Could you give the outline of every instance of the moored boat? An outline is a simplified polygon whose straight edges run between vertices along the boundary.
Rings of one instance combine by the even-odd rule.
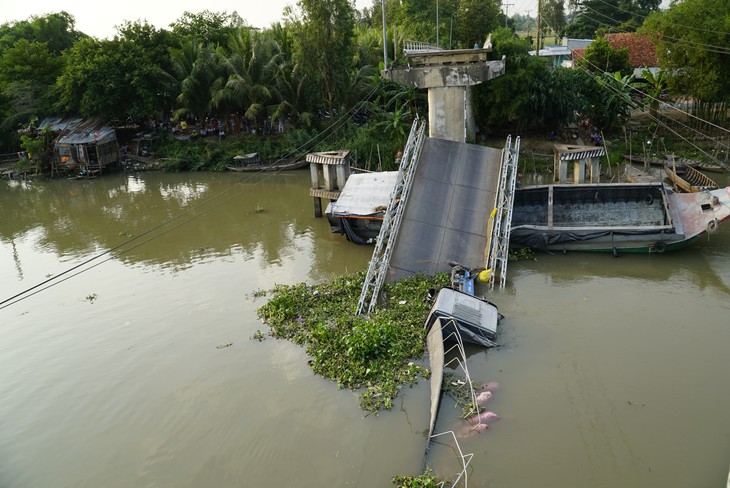
[[[642,157],[644,156],[624,154],[623,157],[626,160],[633,163],[637,163],[646,164],[654,166],[664,166],[667,160],[664,158]]]
[[[397,171],[353,174],[349,177],[337,200],[331,202],[327,207],[325,213],[330,224],[332,232],[345,234],[349,241],[359,244],[369,244],[374,243],[380,231],[386,210],[395,187],[398,175]]]
[[[674,187],[689,193],[694,193],[709,190],[714,190],[720,187],[710,178],[690,166],[678,166],[669,164],[664,167],[666,173]]]
[[[730,217],[730,187],[696,193],[677,193],[661,183],[546,185],[517,189],[515,194],[510,242],[511,247],[528,247],[539,250],[550,251],[657,252],[679,249],[686,246],[703,234],[716,232],[719,224]]]
[[[674,163],[678,166],[689,166],[697,170],[720,173],[725,172],[725,167],[720,164],[703,161],[700,161],[687,158],[676,157],[673,155],[667,155],[667,164],[670,165]]]
[[[263,162],[257,153],[252,153],[246,155],[234,157],[234,165],[225,165],[229,171],[240,172],[251,172],[272,171],[291,170],[303,168],[309,164],[305,159],[281,159],[268,162]]]

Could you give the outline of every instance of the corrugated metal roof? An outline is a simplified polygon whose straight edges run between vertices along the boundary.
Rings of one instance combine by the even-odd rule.
[[[41,130],[49,126],[51,131],[58,132],[73,130],[80,126],[83,121],[82,117],[70,117],[66,118],[60,117],[47,117],[39,124],[38,129]]]
[[[100,143],[105,143],[116,139],[115,129],[106,127],[81,130],[77,130],[62,137],[58,140],[58,143],[63,144],[77,144]]]
[[[554,151],[558,156],[560,160],[568,161],[573,160],[580,160],[588,158],[600,157],[605,155],[605,151],[603,147],[587,146],[579,146],[556,144],[554,147]]]
[[[331,203],[330,210],[331,214],[337,216],[366,216],[385,211],[388,205],[397,180],[398,171],[372,173],[352,174],[348,179],[338,199]]]
[[[349,155],[349,150],[341,150],[337,151],[331,151],[310,153],[306,155],[306,162],[315,163],[333,165],[344,164],[348,161]]]

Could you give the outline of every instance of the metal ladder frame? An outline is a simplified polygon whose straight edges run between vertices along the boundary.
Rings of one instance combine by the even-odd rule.
[[[500,287],[504,287],[506,283],[511,225],[519,155],[520,137],[516,137],[514,147],[512,143],[512,136],[508,136],[505,147],[502,153],[502,162],[500,170],[500,180],[497,197],[497,205],[493,223],[489,257],[487,268],[492,270],[489,280],[489,287],[493,290],[498,273]]]
[[[417,117],[414,121],[408,138],[400,164],[398,177],[378,236],[357,307],[356,314],[371,313],[375,308],[379,294],[384,282],[399,229],[402,216],[405,208],[423,143],[426,124]]]

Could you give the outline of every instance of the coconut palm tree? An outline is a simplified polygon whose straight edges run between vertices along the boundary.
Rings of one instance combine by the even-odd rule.
[[[268,37],[256,33],[247,28],[241,28],[231,35],[229,46],[229,55],[220,57],[220,63],[226,74],[224,82],[218,83],[214,91],[212,100],[215,107],[230,110],[239,110],[247,119],[255,121],[267,116],[269,106],[273,100],[272,89],[277,66],[277,61],[280,56],[276,44],[270,41]]]

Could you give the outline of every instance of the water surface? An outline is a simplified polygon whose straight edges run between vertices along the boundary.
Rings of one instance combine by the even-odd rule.
[[[266,331],[254,312],[266,299],[254,295],[279,283],[316,282],[366,267],[373,248],[349,244],[343,236],[330,234],[326,221],[314,218],[307,171],[265,177],[227,174],[169,174],[111,175],[94,181],[0,182],[0,299],[4,299],[88,260],[182,213],[183,217],[91,263],[100,265],[0,311],[0,487],[191,486],[389,486],[393,474],[419,472],[425,445],[428,387],[425,382],[403,392],[392,412],[365,417],[354,394],[310,373],[305,352],[284,340],[251,340],[257,330]],[[730,460],[730,391],[727,387],[726,361],[730,338],[730,225],[679,253],[614,257],[594,254],[538,255],[536,260],[511,263],[507,288],[490,296],[504,315],[500,349],[470,351],[468,367],[477,381],[498,380],[502,385],[489,406],[503,417],[482,434],[463,439],[462,447],[475,455],[469,475],[471,486],[653,487],[723,486]],[[428,461],[445,476],[458,470],[452,450],[437,446]],[[446,400],[439,419],[439,430],[461,427],[456,410]]]

